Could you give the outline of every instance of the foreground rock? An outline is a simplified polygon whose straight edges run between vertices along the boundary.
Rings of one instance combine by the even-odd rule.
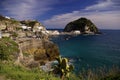
[[[96,33],[94,34],[100,33],[98,29],[95,25],[96,24],[94,24],[88,19],[84,18],[80,18],[80,19],[73,21],[67,24],[64,30],[64,32],[75,32],[83,34],[91,34],[94,33],[92,34]],[[78,32],[79,31],[81,32]]]

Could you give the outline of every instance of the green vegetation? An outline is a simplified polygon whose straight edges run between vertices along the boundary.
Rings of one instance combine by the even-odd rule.
[[[103,67],[93,70],[89,69],[90,70],[82,70],[79,74],[79,76],[78,76],[80,80],[120,80],[120,68],[115,66],[109,68]]]
[[[18,35],[16,32],[12,32],[11,35],[14,39],[15,38],[19,36]]]
[[[45,57],[47,60],[46,50],[44,49],[38,49],[34,51],[34,59],[36,60],[40,60],[44,59],[45,61]]]
[[[18,46],[17,43],[16,43],[12,40],[9,38],[5,37],[1,39],[0,40],[0,60],[8,60],[13,58],[13,54],[14,55],[19,52]]]
[[[29,69],[23,66],[16,65],[9,61],[10,62],[0,62],[0,78],[1,76],[5,76],[5,78],[7,78],[2,80],[9,80],[7,79],[12,80],[61,80],[61,79],[52,73],[45,72],[43,71],[39,68],[35,68]],[[79,73],[79,74],[70,73],[70,74],[69,78],[64,78],[64,80],[120,80],[120,69],[117,67],[113,67],[106,71],[106,69],[104,68],[99,69],[94,72],[95,71],[90,70],[86,71],[84,70]]]
[[[22,30],[22,28],[20,27],[16,27],[16,31]]]
[[[66,58],[61,58],[61,56],[57,58],[58,64],[56,65],[54,69],[54,73],[60,75],[61,79],[64,80],[64,78],[68,78],[68,80],[70,76],[69,76],[71,71],[74,69],[73,66],[74,65],[69,65],[68,63],[68,59]]]
[[[11,62],[7,63],[4,63],[0,62],[0,76],[3,75],[5,76],[7,80],[9,79],[10,80],[60,80],[60,79],[51,74],[47,73],[43,71],[38,68],[28,69],[22,66],[15,65]]]

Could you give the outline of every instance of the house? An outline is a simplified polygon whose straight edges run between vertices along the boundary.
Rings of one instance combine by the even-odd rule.
[[[72,33],[76,34],[78,34],[82,33],[78,30],[77,30]]]
[[[31,30],[32,28],[28,26],[27,29],[27,30]]]
[[[27,26],[23,25],[21,26],[23,30],[26,30],[27,28]]]
[[[12,19],[10,17],[6,16],[5,17],[5,18],[10,19]]]
[[[41,31],[45,29],[44,28],[43,26],[39,26],[38,29],[39,30]]]

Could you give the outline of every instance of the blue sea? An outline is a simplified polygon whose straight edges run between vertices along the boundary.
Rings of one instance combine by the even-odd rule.
[[[56,43],[59,47],[61,56],[64,57],[65,57],[69,58],[71,63],[74,64],[75,68],[75,71],[79,71],[84,68],[85,69],[91,69],[103,67],[105,66],[106,67],[112,67],[113,65],[118,66],[120,67],[120,30],[101,30],[102,34],[98,35],[81,35],[77,36],[73,35],[75,36],[66,35],[54,36],[52,39],[52,41]]]

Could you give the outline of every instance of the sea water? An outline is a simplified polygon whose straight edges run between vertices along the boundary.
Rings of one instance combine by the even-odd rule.
[[[61,56],[64,57],[65,57],[69,58],[71,63],[75,66],[75,71],[79,71],[84,68],[86,69],[90,69],[104,67],[104,66],[108,67],[112,67],[113,65],[118,66],[120,66],[120,30],[101,30],[102,34],[98,35],[78,35],[80,36],[73,35],[75,36],[66,35],[54,36],[52,39],[52,41],[56,43],[59,47]]]

